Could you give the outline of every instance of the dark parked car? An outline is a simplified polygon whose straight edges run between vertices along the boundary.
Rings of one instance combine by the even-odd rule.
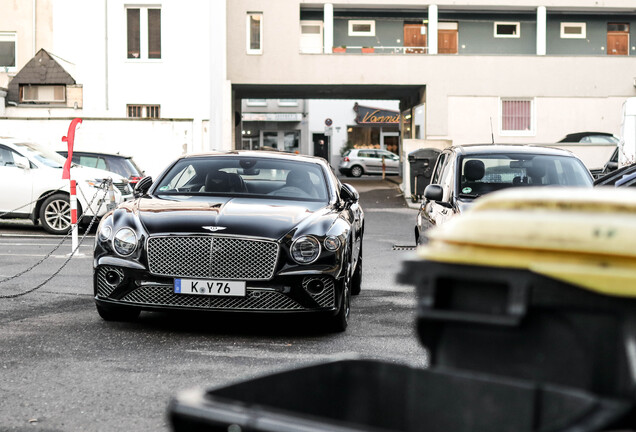
[[[618,145],[620,140],[617,137],[610,133],[602,132],[591,132],[582,132],[572,133],[567,135],[558,142],[565,143],[579,143],[600,144],[604,144],[609,143]]]
[[[136,199],[123,204],[105,216],[98,228],[94,254],[94,292],[98,312],[104,320],[129,320],[137,318],[141,310],[195,310],[287,313],[323,313],[331,330],[344,331],[348,324],[351,296],[361,291],[364,214],[359,204],[359,195],[352,186],[340,183],[325,160],[321,158],[270,152],[238,151],[225,153],[184,156],[178,159],[153,183],[150,177],[143,178],[136,186]]]
[[[550,186],[568,186],[593,187],[593,178],[583,163],[570,152],[549,147],[521,145],[478,145],[454,146],[444,150],[437,159],[431,182],[424,191],[424,199],[417,216],[415,231],[416,244],[426,243],[425,231],[433,226],[441,224],[470,207],[474,200],[485,194],[510,187]]]
[[[82,166],[97,168],[116,173],[130,180],[128,181],[133,185],[143,177],[144,173],[135,162],[132,157],[118,154],[114,154],[82,151],[73,151],[72,162]],[[66,158],[68,155],[68,151],[58,151],[59,154]]]

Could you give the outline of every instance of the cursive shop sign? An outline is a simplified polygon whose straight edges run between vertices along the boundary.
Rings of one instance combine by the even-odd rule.
[[[396,111],[381,109],[371,107],[361,106],[356,103],[353,109],[357,114],[355,120],[357,124],[364,125],[398,125],[400,121],[400,113]]]

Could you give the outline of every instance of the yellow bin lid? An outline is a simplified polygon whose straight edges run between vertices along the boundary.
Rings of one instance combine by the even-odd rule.
[[[608,295],[636,297],[636,191],[628,188],[569,188],[538,187],[534,188],[514,188],[492,193],[478,199],[469,211],[428,232],[429,243],[418,248],[417,254],[421,259],[449,263],[525,269],[584,288]]]

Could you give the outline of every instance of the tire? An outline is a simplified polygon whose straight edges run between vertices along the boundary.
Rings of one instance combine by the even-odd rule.
[[[361,291],[362,285],[362,266],[363,262],[362,257],[362,251],[361,249],[357,264],[352,278],[351,289],[351,295],[359,295]]]
[[[342,295],[340,307],[336,315],[331,317],[330,318],[329,326],[331,331],[339,333],[343,332],[347,329],[350,312],[351,294],[351,285],[350,264],[346,275],[342,280]]]
[[[40,208],[39,215],[40,222],[43,228],[49,233],[58,235],[67,234],[70,230],[72,226],[71,222],[70,199],[68,195],[59,193],[56,193],[46,198],[43,202]],[[79,210],[78,212],[78,219],[79,217]]]
[[[361,177],[364,173],[364,171],[362,167],[358,165],[354,165],[350,170],[350,173],[352,177]]]
[[[106,321],[123,322],[130,322],[134,321],[139,317],[140,313],[140,309],[134,308],[124,307],[126,308],[118,307],[113,307],[105,308],[96,303],[97,311],[101,318]]]

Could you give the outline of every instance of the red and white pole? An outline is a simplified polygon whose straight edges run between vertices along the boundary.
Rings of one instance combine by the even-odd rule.
[[[77,212],[77,208],[76,185],[76,181],[71,179],[70,182],[70,210],[71,214],[72,234],[72,253],[77,250],[78,242],[78,235]]]
[[[76,127],[83,121],[79,118],[75,118],[70,123],[67,136],[62,137],[62,141],[68,143],[68,153],[66,162],[63,169],[62,179],[68,179],[70,183],[70,197],[69,201],[70,207],[72,230],[72,249],[71,253],[74,254],[78,246],[78,235],[77,212],[76,181],[71,179],[70,172],[70,168],[72,161],[72,157]]]

